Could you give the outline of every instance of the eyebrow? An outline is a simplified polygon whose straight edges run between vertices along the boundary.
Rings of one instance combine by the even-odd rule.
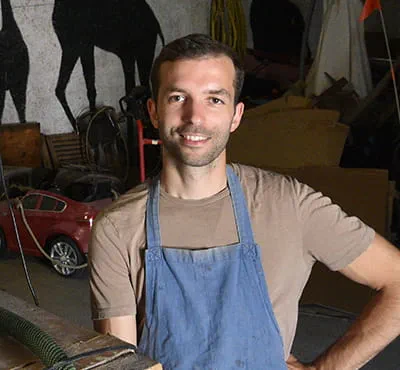
[[[207,90],[206,93],[214,95],[220,95],[225,96],[229,98],[231,98],[231,94],[226,89],[222,88],[221,89],[215,90]]]
[[[231,95],[227,89],[222,88],[220,89],[213,89],[205,90],[204,89],[203,94],[208,94],[221,96],[225,96],[229,98],[231,98]],[[167,94],[168,93],[187,93],[187,90],[174,86],[172,86],[166,89]]]
[[[184,89],[172,86],[166,89],[167,94],[168,93],[170,93],[177,92],[186,93],[186,90]]]

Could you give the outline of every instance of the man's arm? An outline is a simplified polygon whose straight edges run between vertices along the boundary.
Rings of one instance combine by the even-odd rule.
[[[302,365],[291,356],[287,362],[289,369],[348,370],[355,370],[361,367],[375,356],[400,334],[400,251],[382,237],[377,234],[368,249],[340,272],[352,280],[371,287],[378,292],[345,334],[324,353],[310,365]]]
[[[128,247],[113,223],[109,219],[106,214],[97,218],[92,229],[88,258],[89,264],[89,282],[91,297],[91,305],[93,322],[93,326],[96,331],[103,334],[111,334],[129,343],[136,345],[137,340],[136,325],[136,301],[135,290],[131,282],[136,280],[136,269],[126,262],[129,258]],[[124,239],[130,240],[130,237]],[[103,319],[106,316],[110,317]]]
[[[110,334],[115,336],[122,340],[135,345],[137,344],[136,325],[136,318],[132,314],[127,316],[121,316],[98,320],[93,320],[93,325],[95,330],[100,333],[105,334]]]

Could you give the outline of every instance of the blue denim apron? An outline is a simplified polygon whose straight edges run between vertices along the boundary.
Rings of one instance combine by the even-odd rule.
[[[178,369],[182,370],[199,369],[223,370],[228,369],[275,370],[288,369],[284,360],[283,344],[270,301],[260,258],[260,247],[255,244],[245,198],[238,178],[229,165],[227,169],[228,183],[232,200],[239,240],[237,244],[201,250],[162,248],[159,221],[159,208],[160,184],[159,179],[151,185],[147,206],[146,222],[147,244],[145,267],[146,322],[139,345],[139,351],[160,362],[166,370]],[[190,230],[182,230],[181,233],[190,233]]]

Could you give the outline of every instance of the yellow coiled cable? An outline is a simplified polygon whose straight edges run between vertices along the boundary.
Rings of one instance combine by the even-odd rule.
[[[247,32],[246,21],[241,0],[212,0],[211,6],[210,23],[210,34],[213,39],[222,42],[226,44],[235,50],[242,59],[246,53],[247,43]]]

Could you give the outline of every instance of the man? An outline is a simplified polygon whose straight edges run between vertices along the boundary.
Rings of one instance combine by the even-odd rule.
[[[123,196],[96,220],[89,252],[93,317],[95,329],[102,333],[110,333],[133,344],[138,344],[141,351],[162,363],[165,369],[327,369],[358,369],[394,339],[400,333],[400,252],[356,217],[349,217],[319,193],[293,179],[251,167],[226,164],[225,147],[230,134],[239,126],[244,107],[238,100],[243,80],[243,71],[237,58],[230,49],[202,35],[190,35],[166,45],[154,63],[151,78],[153,96],[147,104],[153,125],[158,128],[163,142],[163,167],[159,177],[135,188]],[[357,321],[339,341],[311,364],[300,364],[290,353],[296,327],[298,301],[316,259],[360,283],[369,285],[379,292]]]

